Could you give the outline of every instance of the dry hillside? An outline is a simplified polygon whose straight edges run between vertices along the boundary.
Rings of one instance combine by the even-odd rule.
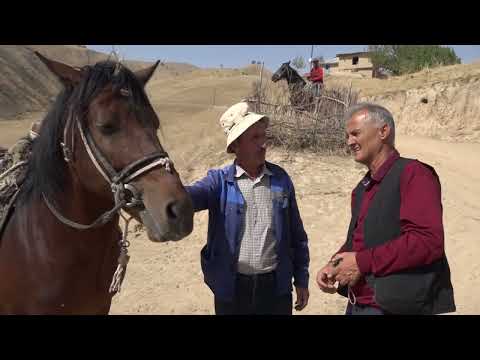
[[[330,76],[326,78],[327,85],[340,84],[351,86],[360,91],[361,100],[376,102],[387,107],[394,115],[399,133],[426,136],[452,141],[451,140],[480,142],[480,123],[478,114],[480,113],[480,61],[472,64],[460,65],[454,65],[424,70],[417,73],[385,79],[371,79],[342,76]]]
[[[50,58],[67,63],[74,66],[81,66],[94,63],[108,58],[108,54],[93,51],[80,46],[68,45],[1,45],[0,50],[0,120],[10,119],[29,112],[42,111],[49,105],[51,100],[60,90],[61,86],[56,78],[48,71],[42,62],[32,52],[37,51]],[[174,63],[166,63],[156,71],[155,77],[173,77],[179,74],[197,69],[196,67],[188,64]],[[152,63],[136,61],[126,61],[127,66],[134,70],[151,65]]]

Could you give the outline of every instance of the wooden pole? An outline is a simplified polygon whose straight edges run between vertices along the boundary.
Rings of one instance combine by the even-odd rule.
[[[263,75],[264,63],[262,60],[262,64],[260,72],[260,84],[258,94],[258,106],[257,111],[260,111],[260,104],[262,92],[262,85]]]
[[[311,50],[310,59],[314,58],[313,57],[314,45],[311,46]],[[310,70],[311,70],[313,65],[312,64],[314,63],[310,62]]]
[[[262,82],[263,74],[264,62],[262,62],[262,64],[260,72],[260,86]]]

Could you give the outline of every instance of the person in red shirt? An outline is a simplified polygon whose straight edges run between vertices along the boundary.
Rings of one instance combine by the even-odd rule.
[[[321,88],[323,85],[323,68],[320,66],[318,57],[311,60],[313,64],[310,73],[306,74],[305,75],[310,82],[311,80],[313,87],[313,92],[316,97],[320,96],[320,92]]]
[[[345,244],[317,274],[317,283],[322,291],[329,293],[339,293],[349,298],[346,315],[416,314],[435,314],[453,312],[455,307],[449,267],[444,248],[444,231],[442,219],[441,187],[438,176],[432,167],[417,160],[402,158],[395,148],[395,127],[393,117],[387,109],[375,104],[361,103],[350,108],[345,117],[347,142],[356,162],[366,165],[369,171],[352,192],[352,218]]]

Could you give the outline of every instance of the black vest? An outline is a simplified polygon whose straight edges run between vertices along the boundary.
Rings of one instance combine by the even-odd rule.
[[[372,275],[366,276],[366,281],[374,291],[376,303],[385,311],[395,314],[435,314],[452,312],[456,310],[453,293],[453,289],[450,278],[450,271],[445,252],[443,257],[431,264],[388,275],[383,277],[376,277]],[[382,180],[376,193],[369,207],[364,224],[364,240],[366,248],[373,248],[396,238],[401,234],[400,215],[400,178],[406,164],[414,160],[403,158],[399,158]],[[355,189],[355,202],[352,212],[352,216],[347,237],[347,251],[352,251],[352,239],[365,189],[361,181]],[[346,287],[341,287],[338,292],[346,297]],[[423,164],[429,168],[439,181],[438,176],[433,167]]]

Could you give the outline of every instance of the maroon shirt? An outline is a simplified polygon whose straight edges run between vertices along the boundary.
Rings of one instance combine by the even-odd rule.
[[[400,179],[400,213],[401,233],[399,237],[379,246],[369,249],[365,248],[363,227],[367,211],[379,187],[380,183],[400,155],[395,149],[373,176],[367,173],[364,184],[370,180],[365,189],[356,226],[353,233],[353,250],[356,254],[356,260],[360,271],[363,275],[372,274],[376,276],[383,276],[406,269],[429,264],[441,258],[444,253],[444,235],[442,218],[441,192],[439,183],[433,172],[418,161],[412,161],[406,165]],[[374,295],[373,291],[363,278],[351,289],[355,295],[357,303],[378,307],[374,300]],[[352,191],[352,209],[355,202],[354,194]],[[345,251],[343,246],[339,252]]]
[[[306,74],[307,78],[308,79],[313,82],[315,83],[318,82],[323,83],[323,70],[320,66],[316,68],[314,66],[311,70],[310,73]]]

